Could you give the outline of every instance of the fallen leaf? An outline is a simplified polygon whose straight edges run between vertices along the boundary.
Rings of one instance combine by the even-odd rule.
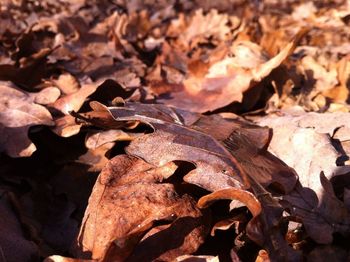
[[[69,137],[78,134],[80,131],[82,124],[77,122],[75,118],[73,116],[69,115],[66,115],[55,119],[55,125],[51,130],[58,135],[64,137]]]
[[[25,129],[9,128],[2,123],[4,116],[0,114],[0,182],[0,188],[17,196],[0,219],[10,226],[1,228],[0,260],[28,261],[32,259],[20,256],[28,250],[23,241],[32,241],[40,256],[31,258],[37,260],[53,255],[49,260],[82,261],[67,250],[82,218],[99,170],[113,157],[133,159],[128,167],[116,167],[118,184],[117,191],[106,195],[118,196],[128,188],[145,201],[129,212],[119,209],[113,214],[115,205],[107,204],[105,209],[111,210],[108,222],[97,220],[98,237],[105,227],[108,233],[116,223],[118,233],[124,225],[114,220],[124,216],[136,217],[147,203],[152,187],[156,193],[159,185],[179,194],[171,204],[187,203],[190,208],[198,211],[194,203],[209,193],[218,194],[223,190],[234,189],[241,197],[251,194],[257,199],[221,200],[204,210],[200,219],[178,215],[152,216],[147,219],[135,218],[135,226],[126,225],[127,232],[110,241],[100,261],[206,260],[243,261],[348,260],[350,196],[350,128],[347,114],[329,114],[324,112],[350,112],[349,100],[350,52],[350,6],[348,1],[309,1],[275,0],[257,1],[235,0],[200,1],[117,0],[113,1],[79,0],[42,1],[2,0],[0,10],[0,80],[11,82],[3,84],[26,95],[15,98],[25,104],[29,96],[31,105],[38,105],[51,114],[32,125]],[[214,235],[203,238],[203,231],[198,230],[202,244],[193,254],[188,254],[198,246],[197,234],[186,234],[201,221],[211,217]],[[269,118],[274,114],[278,116],[275,130],[255,126],[242,119]],[[291,55],[283,53],[301,28],[311,29]],[[127,152],[152,162],[148,171],[127,175],[134,164],[141,166],[142,161],[123,155]],[[36,152],[27,157],[9,157],[7,143],[24,146],[13,154],[32,152],[31,141],[35,144]],[[301,177],[266,150],[271,139],[275,152],[286,154],[284,160],[297,169]],[[123,120],[115,119],[107,107],[94,105],[94,112],[88,112],[90,100],[112,107]],[[261,211],[254,217],[245,206],[259,202]],[[2,103],[7,94],[2,91],[0,82],[0,109],[12,109],[12,104]],[[135,200],[115,199],[116,204],[124,203],[126,207]],[[296,113],[295,106],[318,114]],[[150,104],[158,102],[178,106],[173,108]],[[126,104],[118,97],[145,105]],[[207,114],[188,113],[183,110],[193,110]],[[155,178],[148,174],[151,170],[159,175]],[[13,122],[18,118],[5,116]],[[222,197],[231,197],[227,191]],[[85,85],[93,85],[88,91]],[[24,107],[24,113],[32,113]]]
[[[119,129],[114,129],[110,130],[91,133],[87,135],[85,143],[86,147],[90,149],[95,149],[101,146],[106,143],[117,141],[130,141],[134,139],[136,137],[142,135],[136,133],[134,134],[129,132],[125,132]]]
[[[296,186],[295,190],[284,196],[287,205],[291,213],[302,219],[304,225],[310,237],[319,243],[331,243],[333,238],[332,236],[333,232],[338,232],[346,234],[350,231],[350,214],[342,202],[335,197],[332,187],[329,181],[332,177],[349,173],[350,166],[338,166],[338,160],[342,154],[334,147],[332,137],[335,131],[346,127],[350,116],[349,113],[326,113],[322,114],[314,113],[299,113],[295,115],[286,113],[286,115],[261,118],[258,122],[263,125],[270,126],[275,131],[269,147],[271,152],[278,156],[290,166],[294,168],[298,174],[300,184]],[[342,138],[341,133],[338,138]]]
[[[2,152],[4,152],[13,157],[21,157],[30,156],[36,149],[35,145],[31,142],[27,136],[30,127],[38,125],[55,125],[48,110],[44,107],[36,103],[36,101],[41,102],[49,102],[43,100],[42,95],[52,94],[55,99],[57,93],[53,90],[55,89],[45,90],[45,89],[38,93],[29,93],[21,90],[8,82],[2,82],[0,86],[1,97],[0,100],[0,130],[1,136],[0,147]]]
[[[305,29],[300,31],[288,45],[284,47],[279,54],[269,60],[250,69],[238,68],[234,66],[235,58],[227,57],[220,61],[211,65],[207,72],[204,72],[204,77],[198,77],[195,75],[191,75],[180,84],[174,84],[171,94],[165,94],[156,100],[162,103],[188,110],[198,112],[203,112],[212,111],[225,106],[233,102],[241,102],[243,97],[243,93],[252,87],[270,74],[272,70],[280,66],[285,59],[292,53],[300,39],[308,31]],[[164,83],[165,86],[172,84]]]
[[[56,102],[52,104],[52,107],[60,111],[66,115],[67,115],[72,111],[73,111],[77,112],[83,104],[88,96],[89,96],[95,92],[98,87],[97,85],[93,84],[86,84],[81,86],[81,87],[78,91],[68,95],[66,95],[57,100]]]
[[[301,65],[306,74],[312,74],[307,77],[312,81],[317,81],[314,85],[314,91],[324,92],[329,90],[336,86],[338,83],[337,76],[337,72],[335,68],[328,70],[326,68],[319,64],[315,60],[315,59],[310,56],[305,56],[301,61]]]
[[[176,160],[188,161],[196,164],[196,169],[192,170],[184,177],[185,181],[202,187],[210,191],[214,191],[213,195],[218,194],[220,189],[235,192],[234,197],[249,207],[254,204],[259,206],[251,209],[256,218],[249,227],[253,233],[249,236],[260,244],[267,245],[268,251],[277,250],[276,257],[282,257],[280,252],[287,245],[279,230],[279,221],[282,215],[282,207],[271,198],[265,195],[269,193],[263,189],[260,183],[267,187],[274,183],[278,184],[277,191],[288,192],[294,188],[297,177],[294,172],[282,162],[268,153],[265,148],[269,140],[269,133],[268,129],[257,127],[238,119],[226,120],[217,115],[205,116],[162,105],[147,105],[136,103],[126,103],[124,107],[118,107],[104,108],[108,113],[109,111],[116,121],[115,122],[137,120],[148,124],[154,129],[153,133],[144,135],[134,139],[126,149],[126,153],[139,157],[156,166],[162,166]],[[257,216],[260,212],[260,201],[265,207],[260,220]],[[245,189],[249,188],[258,195],[259,201]],[[288,250],[287,257],[295,259],[297,255]],[[91,104],[93,108],[104,109],[95,102]],[[274,240],[265,239],[264,235],[275,236]],[[220,125],[220,131],[216,127]]]
[[[100,172],[107,163],[108,163],[109,159],[107,155],[108,152],[114,147],[115,143],[113,142],[108,142],[96,148],[90,149],[88,149],[88,150],[85,154],[80,156],[76,161],[78,163],[85,164],[89,166],[90,166],[88,170],[90,172]]]
[[[172,261],[181,262],[200,262],[219,262],[219,258],[216,256],[196,256],[188,255],[178,256],[175,260]]]
[[[47,61],[47,56],[51,54],[55,50],[48,48],[44,48],[32,56],[22,60],[22,65],[24,66],[18,67],[11,64],[0,64],[0,80],[7,81],[11,81],[15,84],[21,86],[28,86],[32,87],[38,84],[43,79],[46,74],[48,70]]]
[[[25,194],[23,194],[19,200],[19,209],[18,213],[24,218],[22,223],[32,228],[31,237],[35,236],[40,252],[44,255],[50,254],[50,249],[53,248],[64,252],[68,251],[75,237],[79,230],[79,223],[72,217],[72,213],[76,211],[76,205],[71,201],[67,199],[65,195],[55,195],[55,194],[48,184],[39,182],[32,185],[34,189]],[[37,201],[39,198],[41,201]]]
[[[57,255],[53,255],[44,259],[43,262],[96,262],[96,260],[92,260],[78,259],[66,257],[61,256]]]
[[[52,80],[52,84],[53,84],[59,88],[62,92],[64,94],[68,95],[74,93],[78,91],[80,87],[80,85],[77,79],[72,75],[68,73],[63,73],[65,74],[61,74],[56,80]]]
[[[291,248],[285,240],[283,235],[281,232],[282,224],[281,226],[282,208],[274,198],[266,191],[252,181],[252,186],[254,193],[257,197],[256,197],[251,193],[240,189],[230,188],[217,191],[203,197],[198,202],[198,206],[202,208],[207,206],[213,202],[219,200],[227,199],[234,200],[238,200],[246,205],[250,212],[252,213],[253,217],[248,223],[246,229],[248,237],[267,249],[272,260],[281,261],[300,261],[300,254]]]
[[[141,253],[144,259],[148,256],[154,259],[158,257],[169,260],[180,255],[194,252],[203,241],[207,231],[204,226],[201,212],[195,207],[195,203],[190,197],[185,195],[181,197],[177,195],[172,185],[160,182],[171,175],[177,167],[173,164],[169,164],[163,167],[157,168],[141,160],[131,156],[121,155],[112,159],[102,171],[91,194],[88,207],[85,213],[80,233],[74,251],[77,257],[89,257],[95,259],[99,259],[105,256],[107,250],[114,240],[118,240],[116,244],[120,243],[119,248],[112,248],[115,252],[109,252],[108,256],[124,260],[131,254],[131,259]],[[132,241],[133,232],[139,232],[134,237],[143,236],[143,230],[149,230],[151,225],[154,221],[168,219],[172,217],[176,220],[168,228],[164,228],[159,231],[144,237],[139,244],[139,252],[136,245],[139,241]],[[159,249],[151,249],[155,252],[150,253],[148,248],[146,253],[141,249],[145,245],[157,245]],[[177,238],[172,233],[176,228]],[[140,233],[137,228],[144,228]]]
[[[168,30],[168,34],[173,36],[177,35],[179,37],[178,41],[180,41],[182,45],[187,46],[195,47],[202,42],[207,42],[210,37],[222,41],[226,40],[230,34],[230,29],[228,26],[229,18],[227,14],[219,14],[217,10],[211,9],[208,13],[204,14],[202,9],[198,9],[190,19],[188,25],[184,25],[183,19],[187,17],[183,14],[178,20],[174,20]]]
[[[145,105],[137,103],[127,103],[125,107],[118,107],[104,108],[112,115],[116,122],[125,121],[139,121],[149,124],[156,130],[152,133],[142,136],[133,140],[126,150],[128,154],[135,155],[157,166],[161,166],[169,162],[177,160],[190,161],[197,167],[184,177],[186,182],[192,183],[211,191],[231,187],[243,188],[249,186],[242,170],[251,175],[260,183],[265,186],[276,183],[280,190],[287,192],[292,191],[297,178],[293,171],[279,160],[264,150],[269,140],[269,130],[255,126],[241,120],[227,120],[217,115],[206,116],[162,105]],[[224,145],[225,140],[232,148],[233,156],[243,163],[238,163],[227,150]]]
[[[85,145],[88,149],[88,150],[85,154],[80,156],[76,162],[88,165],[90,167],[87,171],[94,172],[100,172],[105,165],[106,165],[109,160],[108,153],[114,146],[116,141],[130,141],[136,137],[142,134],[137,134],[127,133],[121,130],[108,130],[104,131],[96,132],[88,134],[86,138]]]

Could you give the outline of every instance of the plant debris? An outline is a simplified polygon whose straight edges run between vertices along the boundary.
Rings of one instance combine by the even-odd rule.
[[[0,5],[0,110],[0,261],[7,261],[245,261],[345,261],[350,259],[350,250],[347,244],[350,239],[350,84],[350,5],[348,1],[253,1],[237,0],[215,1],[180,0],[162,1],[127,1],[67,0],[23,1],[5,0]]]

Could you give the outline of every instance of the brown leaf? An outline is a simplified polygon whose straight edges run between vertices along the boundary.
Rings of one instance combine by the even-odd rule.
[[[91,133],[87,135],[85,142],[86,147],[90,149],[95,149],[101,146],[106,143],[117,141],[130,141],[134,139],[136,137],[141,135],[136,134],[128,133],[121,130],[115,129],[112,130],[110,130],[99,132]]]
[[[217,191],[214,192],[201,198],[198,202],[198,206],[201,208],[207,207],[209,205],[213,202],[219,200],[225,199],[238,200],[246,205],[247,207],[254,217],[258,216],[261,212],[261,205],[257,198],[251,193],[247,191],[241,190],[242,189],[228,188],[230,189],[225,189]]]
[[[55,119],[55,125],[56,126],[52,127],[52,131],[58,135],[64,137],[69,137],[79,133],[82,125],[81,123],[78,123],[74,117],[70,115],[65,115],[65,116]]]
[[[90,257],[97,259],[104,257],[110,245],[114,242],[115,247],[110,250],[105,261],[112,257],[123,261],[132,253],[131,259],[142,255],[144,260],[147,256],[154,259],[158,258],[168,260],[180,255],[194,252],[203,241],[207,231],[203,225],[202,213],[196,208],[193,200],[188,196],[178,196],[172,185],[159,183],[173,173],[177,167],[173,164],[169,164],[163,167],[157,168],[135,157],[120,155],[111,160],[101,173],[96,183],[90,198],[76,246],[75,252],[78,257]],[[145,236],[137,247],[138,242],[151,226],[153,222],[170,218],[177,219],[167,228],[163,228]],[[159,247],[150,252],[143,249],[150,245]],[[175,229],[177,237],[173,238]],[[142,227],[142,232],[138,231]]]
[[[0,131],[1,135],[0,150],[5,152],[12,157],[19,157],[30,156],[36,149],[35,145],[31,142],[27,136],[28,131],[31,126],[40,125],[53,125],[52,117],[47,109],[36,102],[43,102],[45,103],[53,99],[48,96],[46,101],[41,97],[44,95],[52,95],[54,100],[57,94],[53,89],[46,90],[45,89],[38,93],[29,93],[19,89],[7,82],[2,82],[0,86],[0,91],[1,95],[0,102]]]
[[[44,259],[43,262],[97,262],[96,260],[92,260],[78,259],[66,257],[61,256],[57,255],[53,255]]]
[[[89,149],[85,154],[80,156],[76,161],[76,162],[88,165],[90,167],[87,171],[94,172],[100,172],[104,166],[108,163],[109,159],[106,155],[113,148],[115,144],[114,142],[108,142],[96,148]]]
[[[241,67],[241,65],[235,66],[235,58],[228,56],[221,61],[212,64],[204,76],[198,77],[195,75],[191,75],[180,84],[173,85],[173,89],[171,93],[158,99],[159,102],[178,107],[187,110],[198,112],[214,111],[227,105],[233,102],[241,102],[243,97],[243,93],[254,86],[258,82],[270,74],[272,70],[276,68],[292,53],[300,39],[307,31],[307,29],[302,29],[290,43],[281,50],[281,52],[267,62],[259,64],[253,68],[247,70]],[[165,82],[164,85],[172,85]]]
[[[84,121],[79,123],[73,116],[75,116],[75,111],[78,111],[85,101],[86,98],[89,94],[94,92],[94,86],[89,84],[85,91],[81,89],[77,92],[70,95],[65,96],[56,101],[57,102],[53,106],[57,109],[61,110],[64,114],[72,114],[60,117],[55,120],[55,125],[52,129],[56,134],[65,137],[69,137],[79,133],[80,130],[83,123],[87,121],[83,114],[78,118]],[[120,124],[115,125],[115,122],[111,116],[104,108],[104,106],[100,106],[99,108],[94,109],[95,113],[89,116],[89,121],[100,127],[105,128],[105,126],[114,126],[114,128],[118,128],[124,126],[124,124]],[[74,110],[70,110],[73,108]]]
[[[297,178],[292,170],[264,149],[269,140],[269,130],[255,126],[241,120],[226,120],[217,115],[206,116],[160,105],[148,105],[136,103],[127,103],[125,107],[112,107],[108,109],[117,122],[136,120],[149,124],[155,129],[154,133],[145,135],[133,140],[126,150],[129,154],[138,156],[155,165],[160,166],[172,161],[179,160],[188,161],[195,164],[196,168],[184,177],[185,181],[198,185],[210,191],[231,187],[243,188],[248,186],[244,172],[253,177],[265,186],[275,183],[280,191],[288,192],[292,190]],[[232,150],[228,152],[224,145],[224,141],[231,146]]]
[[[333,135],[341,142],[348,139],[348,133],[341,131],[347,129],[350,117],[349,113],[301,113],[293,115],[287,113],[281,116],[272,116],[263,118],[259,120],[259,124],[271,126],[274,130],[274,135],[270,144],[270,150],[298,172],[300,184],[291,192],[283,198],[288,202],[285,204],[289,209],[292,214],[302,219],[304,225],[310,237],[320,243],[328,243],[332,242],[332,236],[333,232],[338,232],[346,234],[350,232],[350,214],[343,203],[335,197],[332,187],[329,181],[332,177],[340,175],[347,174],[350,170],[350,166],[339,166],[338,162],[342,155],[334,145],[336,145],[331,137]]]
[[[121,130],[117,130],[113,129],[115,130],[102,131],[88,134],[86,138],[85,145],[89,149],[85,154],[80,156],[76,162],[81,163],[91,166],[87,171],[94,172],[100,172],[107,163],[109,159],[108,155],[107,155],[110,150],[114,147],[116,141],[130,141],[136,137],[142,134],[137,134],[127,133]]]
[[[33,189],[27,193],[22,195],[17,204],[18,213],[22,223],[25,228],[30,228],[29,234],[30,238],[37,243],[42,255],[46,255],[50,254],[50,248],[55,248],[64,252],[68,251],[73,241],[79,230],[79,223],[72,217],[72,213],[76,211],[76,205],[71,201],[67,199],[66,195],[54,193],[50,186],[46,183],[40,182],[36,183],[32,182]]]
[[[97,85],[93,84],[84,84],[78,91],[62,97],[55,102],[52,106],[56,109],[67,115],[68,114],[72,111],[73,111],[77,112],[83,104],[88,96],[89,96],[95,92],[98,87]]]
[[[240,189],[232,188],[225,189],[214,192],[201,198],[198,202],[198,207],[205,207],[214,201],[226,199],[238,200],[247,206],[253,217],[247,225],[247,235],[254,241],[267,249],[272,260],[281,261],[300,261],[300,255],[291,248],[285,240],[281,230],[283,228],[281,224],[282,210],[281,206],[278,203],[268,192],[252,181],[252,186],[255,196],[251,193]]]
[[[189,255],[185,255],[178,257],[172,261],[177,262],[219,262],[219,258],[216,256],[198,256]]]
[[[68,95],[77,92],[79,89],[80,85],[78,81],[75,77],[68,73],[64,73],[59,76],[57,80],[52,80],[52,83],[59,88],[62,92],[62,93]]]
[[[332,188],[332,185],[322,173],[320,176],[320,180],[323,187],[322,198],[318,198],[315,192],[306,187],[302,187],[299,183],[291,193],[283,197],[282,203],[292,215],[298,218],[302,221],[309,236],[318,243],[323,244],[330,244],[333,240],[333,233],[338,232],[348,236],[350,229],[350,213],[345,206],[343,202],[336,197]]]
[[[136,103],[126,103],[124,107],[115,107],[107,108],[117,122],[135,120],[149,124],[155,132],[134,139],[126,149],[127,153],[139,157],[156,166],[161,166],[176,160],[181,160],[194,163],[197,167],[184,177],[185,181],[202,187],[210,191],[214,191],[213,195],[220,194],[220,189],[235,193],[234,197],[250,207],[255,216],[249,228],[251,238],[266,247],[269,251],[273,252],[272,257],[284,257],[281,252],[286,246],[283,236],[280,232],[280,221],[282,214],[282,208],[259,183],[268,186],[274,183],[278,184],[277,191],[288,192],[294,188],[297,178],[295,173],[282,162],[267,152],[265,148],[269,140],[269,129],[259,128],[239,119],[227,120],[217,115],[205,116],[162,105],[148,105]],[[286,256],[293,260],[298,256],[289,250]],[[264,207],[264,211],[261,216],[257,217],[260,211],[260,202]],[[246,190],[248,187],[252,190],[259,200],[255,199],[253,195]],[[97,103],[93,103],[95,108]]]
[[[306,74],[308,73],[313,75],[309,75],[308,78],[310,78],[316,82],[314,86],[315,91],[324,92],[329,90],[336,86],[338,83],[337,76],[337,72],[335,68],[333,68],[329,70],[320,64],[315,61],[315,59],[310,56],[305,56],[301,61],[301,65]]]
[[[172,24],[168,30],[168,34],[173,36],[178,35],[180,41],[182,45],[187,46],[195,47],[200,43],[207,42],[208,38],[212,37],[217,40],[222,41],[227,40],[230,33],[230,29],[227,23],[229,22],[229,18],[227,14],[219,14],[217,10],[213,9],[208,12],[209,13],[203,14],[203,9],[198,9],[190,19],[188,25],[184,25],[184,18],[188,18],[183,13],[178,20],[174,20]]]
[[[47,56],[53,52],[53,49],[44,48],[32,56],[29,57],[22,60],[22,67],[14,66],[10,64],[0,64],[0,80],[7,81],[11,81],[17,85],[30,86],[34,86],[38,84],[44,77],[47,72]]]

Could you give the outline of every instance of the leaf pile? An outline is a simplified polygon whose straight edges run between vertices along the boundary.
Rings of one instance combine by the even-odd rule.
[[[348,1],[187,1],[99,1],[95,0],[23,1],[6,0],[1,3],[0,56],[0,261],[286,261],[345,261],[350,259],[350,250],[346,243],[350,240],[350,106],[350,31],[349,27],[350,7]]]

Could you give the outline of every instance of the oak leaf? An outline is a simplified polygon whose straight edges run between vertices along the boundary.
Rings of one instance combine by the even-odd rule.
[[[103,170],[99,176],[89,200],[89,204],[85,214],[75,250],[77,257],[98,259],[102,258],[106,261],[116,261],[125,260],[128,256],[131,261],[139,261],[136,257],[152,260],[156,258],[170,260],[181,255],[194,252],[203,241],[208,231],[205,225],[205,220],[201,211],[196,207],[193,199],[188,195],[178,196],[172,185],[160,182],[170,176],[176,169],[176,165],[171,163],[162,167],[156,168],[140,159],[125,155],[121,155],[112,159]],[[154,221],[169,220],[174,222],[169,225],[152,228]],[[156,244],[157,248],[149,249]],[[86,255],[89,251],[92,255]]]
[[[198,112],[202,112],[213,111],[228,105],[233,102],[241,102],[243,98],[243,93],[254,86],[271,73],[271,71],[281,65],[286,58],[292,53],[300,39],[307,31],[307,29],[302,29],[291,42],[286,45],[276,56],[265,62],[261,62],[254,67],[246,69],[239,65],[235,65],[235,61],[241,61],[241,56],[246,55],[246,49],[238,50],[236,56],[239,58],[231,57],[228,55],[218,62],[211,64],[209,68],[203,72],[199,76],[190,72],[189,76],[181,83],[177,84],[173,84],[164,82],[163,85],[173,87],[171,92],[163,95],[158,98],[158,102],[188,110]],[[158,88],[163,84],[157,83]],[[244,55],[239,53],[244,51]]]
[[[127,153],[144,159],[148,162],[158,166],[177,160],[189,161],[195,164],[196,168],[184,177],[185,181],[192,183],[212,191],[229,187],[236,187],[243,188],[248,187],[245,174],[252,175],[258,182],[267,187],[272,184],[278,187],[281,191],[290,192],[294,187],[297,177],[293,170],[271,154],[264,150],[270,138],[269,129],[256,126],[242,120],[236,119],[231,120],[225,119],[218,115],[205,116],[176,108],[153,104],[128,103],[123,107],[115,107],[105,108],[117,122],[134,121],[144,122],[153,128],[154,132],[134,139],[126,149]],[[224,144],[229,143],[234,147],[229,153]],[[96,108],[96,103],[91,104]]]
[[[122,107],[112,107],[108,108],[95,102],[90,104],[96,111],[90,113],[90,116],[104,111],[112,116],[116,122],[139,121],[148,124],[154,129],[153,133],[144,135],[132,140],[126,151],[129,154],[143,159],[155,166],[162,166],[177,160],[192,162],[197,167],[188,173],[184,178],[186,182],[197,185],[210,191],[227,190],[235,190],[243,196],[251,194],[246,190],[249,189],[259,196],[258,199],[253,197],[243,198],[236,198],[248,206],[263,204],[264,212],[256,220],[251,235],[252,239],[263,245],[273,253],[276,246],[279,252],[284,245],[284,239],[279,229],[279,220],[282,215],[282,208],[271,196],[267,198],[268,193],[261,185],[266,187],[270,186],[278,192],[289,192],[294,188],[297,178],[293,170],[265,150],[267,144],[269,140],[269,129],[258,127],[239,119],[227,120],[217,115],[206,116],[162,105],[151,105],[136,103],[127,103]],[[286,256],[295,260],[295,255],[291,252]],[[276,257],[280,257],[281,253],[276,252]],[[254,211],[255,215],[260,211]]]
[[[60,93],[58,89],[54,88],[47,88],[38,93],[30,93],[19,89],[8,82],[0,82],[0,91],[1,95],[0,100],[0,132],[1,136],[0,145],[0,150],[5,152],[12,157],[21,157],[30,156],[36,149],[35,145],[30,140],[27,136],[30,127],[38,125],[46,125],[50,126],[54,125],[50,112],[43,106],[39,104],[52,102],[57,99]]]
[[[291,213],[302,220],[309,236],[317,242],[325,244],[332,242],[334,232],[339,232],[345,234],[350,233],[350,213],[343,202],[338,199],[335,195],[330,180],[336,176],[348,174],[350,171],[350,167],[338,161],[348,152],[342,150],[341,143],[349,139],[348,135],[346,131],[349,127],[350,113],[305,113],[301,112],[292,114],[282,112],[281,116],[271,116],[263,118],[257,121],[262,125],[267,125],[274,129],[274,134],[269,147],[273,153],[295,169],[299,176],[299,182],[293,191],[283,197],[285,205]],[[337,143],[333,140],[332,136],[341,144],[336,148]]]

